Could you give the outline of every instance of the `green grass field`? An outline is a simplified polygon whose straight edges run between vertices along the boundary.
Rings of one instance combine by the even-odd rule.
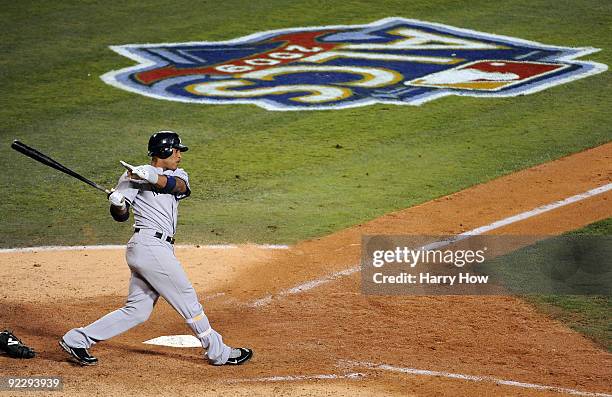
[[[573,329],[584,334],[612,353],[612,299],[608,296],[594,295],[590,296],[582,295],[533,295],[524,297],[539,310],[569,326]],[[598,235],[612,235],[612,217],[567,234]]]
[[[261,2],[234,1],[216,2],[121,2],[111,6],[104,2],[3,2],[1,78],[2,87],[0,164],[5,171],[0,181],[4,196],[0,208],[3,218],[0,241],[2,247],[56,244],[69,245],[125,242],[131,231],[129,222],[118,226],[109,216],[106,199],[101,194],[75,180],[31,161],[8,148],[16,137],[97,181],[112,187],[122,171],[117,162],[145,163],[147,137],[157,129],[175,129],[192,149],[185,154],[183,166],[190,172],[193,195],[181,207],[179,242],[247,242],[290,243],[330,232],[444,195],[490,179],[610,141],[612,79],[607,72],[524,97],[497,99],[446,97],[419,107],[380,105],[338,111],[270,112],[251,105],[211,106],[162,101],[119,90],[101,82],[99,75],[134,63],[107,48],[113,44],[227,40],[259,31],[298,26],[367,23],[387,16],[400,16],[523,38],[548,44],[599,47],[602,51],[584,58],[612,65],[611,3],[596,1],[526,1],[497,2],[417,1],[350,1],[329,3],[320,1],[269,1]]]

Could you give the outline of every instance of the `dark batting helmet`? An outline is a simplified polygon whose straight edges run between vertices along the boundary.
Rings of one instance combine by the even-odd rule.
[[[188,147],[182,144],[179,135],[172,131],[158,131],[150,137],[148,145],[148,155],[158,157],[162,159],[170,157],[173,152],[173,148],[177,148],[182,152],[188,150]]]

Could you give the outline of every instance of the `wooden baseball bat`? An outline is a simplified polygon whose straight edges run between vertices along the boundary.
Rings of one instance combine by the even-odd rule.
[[[11,145],[13,149],[43,164],[67,174],[99,190],[104,192],[108,195],[110,195],[111,191],[68,168],[53,159],[31,147],[15,139]]]

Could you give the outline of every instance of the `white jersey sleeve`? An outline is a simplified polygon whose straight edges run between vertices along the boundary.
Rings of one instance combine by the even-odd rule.
[[[139,191],[138,187],[138,183],[133,181],[129,179],[127,175],[127,171],[122,174],[122,175],[119,179],[118,183],[115,190],[121,193],[125,196],[126,200],[131,206]]]
[[[184,193],[179,193],[174,196],[179,200],[186,198],[191,194],[189,179],[187,172],[180,168],[175,169],[177,170],[171,171],[170,175],[181,179],[185,182],[187,189],[188,190]]]

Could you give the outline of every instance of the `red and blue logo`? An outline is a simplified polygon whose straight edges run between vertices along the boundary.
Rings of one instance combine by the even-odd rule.
[[[557,85],[606,71],[607,65],[575,59],[600,50],[593,48],[576,48],[553,46],[525,40],[462,29],[440,24],[394,17],[382,19],[371,24],[296,28],[262,32],[229,41],[122,45],[110,47],[116,52],[137,61],[138,65],[105,74],[101,77],[106,83],[125,90],[160,99],[207,104],[254,104],[269,110],[321,110],[363,106],[377,103],[418,105],[447,95],[505,97],[529,94]]]

